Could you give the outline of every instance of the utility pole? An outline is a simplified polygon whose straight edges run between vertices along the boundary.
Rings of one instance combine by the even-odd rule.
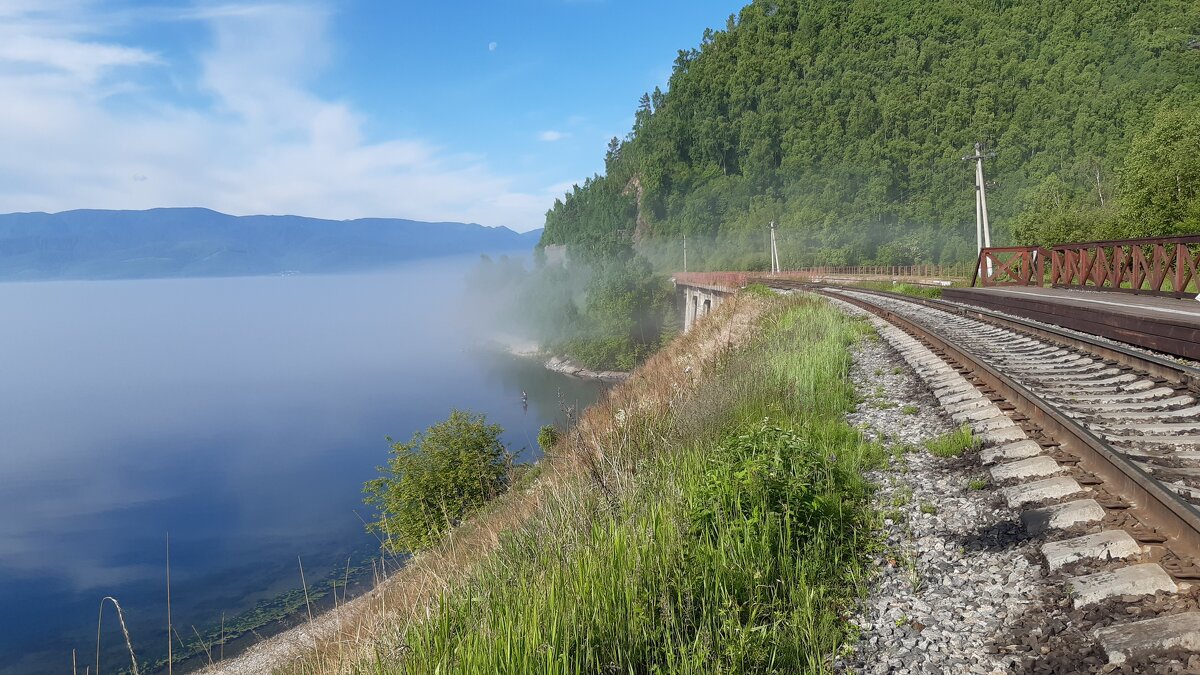
[[[977,252],[981,252],[985,248],[991,248],[990,229],[986,197],[986,186],[983,167],[984,160],[995,156],[994,152],[985,153],[983,144],[978,142],[974,144],[975,155],[963,156],[963,161],[972,161],[976,163],[975,179],[977,234]],[[991,264],[989,260],[987,273],[991,273]]]
[[[683,238],[683,270],[686,274],[687,270],[687,238],[686,233]]]
[[[771,273],[777,273],[781,271],[779,262],[776,239],[776,225],[775,221],[770,221],[770,247],[771,269]]]

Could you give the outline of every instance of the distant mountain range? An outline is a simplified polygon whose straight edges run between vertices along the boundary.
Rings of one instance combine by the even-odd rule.
[[[450,222],[432,223],[399,219],[373,218],[339,221],[292,216],[233,216],[202,208],[167,208],[138,211],[79,210],[56,213],[0,213],[0,280],[91,279],[254,275],[288,273],[330,273],[376,269],[411,260],[451,255],[531,250],[539,240],[541,229],[521,234],[507,228]]]

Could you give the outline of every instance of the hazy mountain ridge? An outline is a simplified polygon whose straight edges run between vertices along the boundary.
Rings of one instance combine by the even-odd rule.
[[[294,216],[233,216],[202,208],[166,208],[138,211],[78,210],[55,213],[0,213],[0,280],[71,279],[99,279],[273,274],[287,272],[326,273],[368,270],[416,259],[460,254],[528,250],[539,240],[540,230],[521,234],[506,228],[451,222],[429,222],[384,218],[369,218],[340,221]]]

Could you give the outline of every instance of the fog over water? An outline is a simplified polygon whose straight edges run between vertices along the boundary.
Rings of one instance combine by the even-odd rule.
[[[506,441],[532,458],[538,426],[561,419],[559,400],[586,405],[598,395],[598,386],[548,373],[538,363],[471,347],[485,333],[461,284],[472,259],[412,265],[392,272],[366,275],[0,284],[0,604],[0,673],[70,672],[70,649],[79,649],[80,669],[94,660],[96,610],[103,595],[115,595],[125,609],[140,656],[152,657],[165,648],[164,535],[170,531],[175,624],[182,634],[245,610],[261,598],[299,585],[296,556],[303,556],[310,581],[372,541],[362,529],[361,486],[387,458],[386,434],[400,440],[446,416],[454,405],[484,413],[507,430]],[[105,653],[106,673],[129,663]],[[105,645],[118,641],[114,624],[105,627]],[[521,406],[521,391],[529,392],[528,411]]]

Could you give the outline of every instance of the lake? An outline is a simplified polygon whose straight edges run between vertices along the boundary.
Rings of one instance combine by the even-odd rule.
[[[166,650],[165,538],[170,532],[173,623],[184,639],[281,593],[299,587],[298,556],[310,585],[341,568],[351,555],[376,552],[378,543],[364,532],[361,487],[388,458],[387,435],[402,441],[460,407],[484,414],[506,429],[506,441],[524,460],[537,457],[536,434],[542,424],[563,422],[562,405],[586,406],[597,398],[601,386],[547,372],[538,363],[476,346],[488,332],[486,307],[473,307],[461,281],[472,260],[441,260],[384,273],[356,275],[0,284],[0,605],[0,673],[70,673],[72,648],[78,650],[79,672],[95,661],[96,619],[101,598],[111,595],[121,601],[139,658],[159,658]],[[103,672],[129,667],[110,608],[105,611]]]

